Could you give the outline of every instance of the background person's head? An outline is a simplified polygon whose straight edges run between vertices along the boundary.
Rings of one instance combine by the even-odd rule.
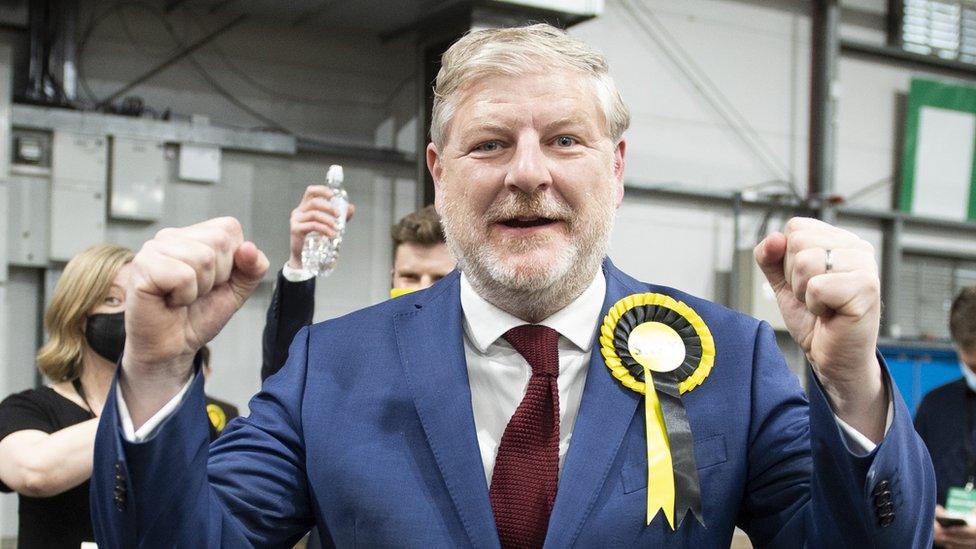
[[[591,282],[608,248],[614,210],[622,198],[625,143],[622,138],[630,117],[611,79],[605,57],[587,45],[546,24],[525,27],[474,31],[457,42],[444,54],[442,67],[437,77],[431,133],[433,142],[428,146],[427,160],[435,185],[437,210],[442,215],[448,244],[475,289],[490,302],[529,321],[537,321],[568,304]]]
[[[393,242],[394,255],[391,284],[393,289],[425,289],[448,274],[454,269],[456,262],[445,242],[444,234],[439,217],[433,206],[427,206],[404,217],[392,227],[391,234]]]
[[[953,301],[950,311],[949,324],[951,337],[958,351],[961,360],[971,371],[976,372],[976,286],[970,286],[960,291]]]
[[[133,259],[133,252],[125,247],[105,244],[94,246],[80,253],[68,262],[56,286],[50,304],[45,313],[44,322],[49,338],[38,352],[37,365],[41,372],[55,382],[70,381],[81,376],[86,360],[99,359],[113,363],[121,353],[124,334],[125,287],[128,274],[127,264]]]

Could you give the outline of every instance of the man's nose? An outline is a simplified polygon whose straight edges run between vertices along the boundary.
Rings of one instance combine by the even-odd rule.
[[[552,179],[548,168],[546,156],[542,147],[537,138],[519,139],[505,179],[505,185],[510,188],[517,188],[527,194],[531,194],[552,184]]]

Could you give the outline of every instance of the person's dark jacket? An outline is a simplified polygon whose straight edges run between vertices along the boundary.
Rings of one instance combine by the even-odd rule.
[[[915,420],[915,427],[931,456],[937,481],[937,501],[941,506],[945,504],[949,488],[953,486],[965,486],[968,479],[967,451],[964,444],[967,412],[976,418],[976,395],[972,395],[964,379],[959,379],[934,389],[924,397],[916,413]],[[976,432],[972,432],[970,438],[976,442]]]
[[[312,324],[314,308],[315,278],[300,282],[289,282],[279,269],[271,303],[268,309],[262,343],[262,359],[261,378],[262,382],[279,371],[287,360],[289,347],[295,336],[301,328]]]

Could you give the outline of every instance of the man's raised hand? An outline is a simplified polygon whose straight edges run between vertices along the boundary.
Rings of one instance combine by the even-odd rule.
[[[793,218],[787,222],[784,232],[769,234],[754,250],[756,260],[775,293],[779,308],[789,331],[813,365],[815,372],[827,391],[837,414],[853,427],[872,440],[878,441],[883,437],[886,402],[880,368],[875,352],[879,329],[881,304],[878,268],[872,245],[851,233],[815,219]]]
[[[226,217],[209,220],[189,227],[163,229],[151,240],[146,242],[135,257],[126,300],[126,339],[123,360],[122,390],[136,429],[177,393],[189,375],[195,353],[218,333],[255,289],[267,270],[269,261],[253,243],[244,241],[242,228],[236,219]]]

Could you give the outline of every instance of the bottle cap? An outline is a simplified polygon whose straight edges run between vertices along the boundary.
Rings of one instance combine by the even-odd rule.
[[[344,176],[343,169],[341,165],[331,165],[328,170],[326,180],[329,185],[334,187],[342,184],[344,180]]]

